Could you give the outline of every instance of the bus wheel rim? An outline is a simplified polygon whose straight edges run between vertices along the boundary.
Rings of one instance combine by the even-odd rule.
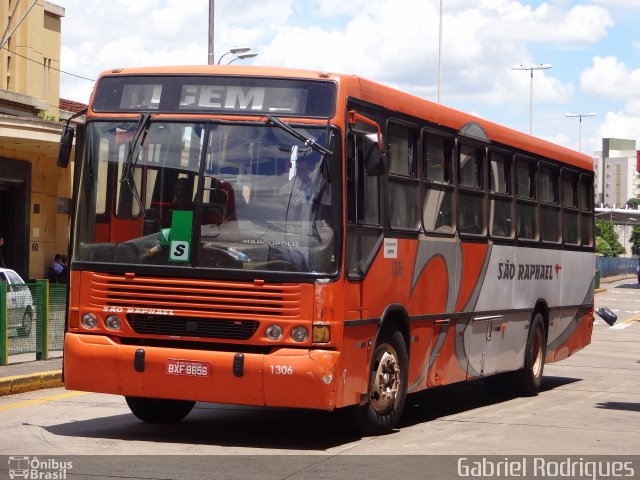
[[[398,394],[400,383],[400,365],[395,351],[387,348],[381,356],[377,363],[377,367],[372,380],[371,391],[371,404],[374,410],[379,413],[387,413],[393,406]]]
[[[542,356],[542,334],[541,329],[537,328],[535,333],[533,341],[533,355],[532,372],[535,377],[539,376],[541,372],[543,359]]]

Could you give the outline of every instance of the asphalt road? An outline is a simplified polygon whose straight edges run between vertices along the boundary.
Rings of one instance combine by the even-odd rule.
[[[68,391],[58,388],[0,397],[0,454],[43,458],[74,459],[76,467],[69,471],[82,477],[81,472],[92,470],[92,478],[169,478],[316,478],[320,470],[324,479],[366,474],[368,478],[457,478],[455,467],[461,456],[492,455],[510,459],[525,456],[570,456],[575,459],[595,455],[615,455],[635,462],[635,476],[640,474],[640,330],[640,286],[631,279],[607,286],[607,291],[596,295],[596,307],[606,305],[619,315],[618,323],[612,327],[597,319],[591,345],[565,361],[546,366],[541,395],[530,398],[496,398],[488,395],[480,382],[450,386],[410,396],[400,428],[390,435],[361,438],[345,428],[345,416],[320,412],[199,404],[183,422],[175,425],[151,425],[140,422],[130,413],[122,397]],[[0,479],[10,463],[0,460]],[[221,457],[185,457],[181,455],[217,455]],[[420,462],[426,462],[429,454],[428,474]],[[131,455],[151,455],[155,457],[135,457]]]

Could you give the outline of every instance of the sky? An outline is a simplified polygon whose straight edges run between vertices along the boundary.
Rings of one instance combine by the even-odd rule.
[[[590,154],[601,149],[602,137],[635,139],[640,149],[640,28],[640,0],[215,0],[214,54],[216,61],[232,47],[249,47],[259,56],[234,62],[251,65],[291,67],[359,75],[433,101],[438,99],[438,66],[440,62],[440,103],[525,132],[553,142]],[[209,0],[50,0],[66,9],[62,24],[61,97],[87,103],[95,80],[101,71],[121,67],[161,65],[207,64]],[[551,69],[530,71],[514,70],[513,66],[551,64]],[[565,117],[570,112],[577,114],[596,113],[582,119]],[[438,37],[442,18],[442,42]],[[222,63],[234,58],[227,54]]]

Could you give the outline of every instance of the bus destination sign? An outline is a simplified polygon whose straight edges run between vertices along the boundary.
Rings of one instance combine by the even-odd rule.
[[[322,81],[251,77],[192,76],[183,75],[165,76],[142,75],[132,76],[123,75],[102,77],[97,85],[93,106],[94,112],[122,112],[195,113],[274,114],[329,118],[334,112],[336,88],[333,82]]]

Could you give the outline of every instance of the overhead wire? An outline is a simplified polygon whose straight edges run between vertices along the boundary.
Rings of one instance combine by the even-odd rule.
[[[16,52],[11,50],[7,47],[3,45],[2,49],[6,50],[12,54],[18,56],[27,60],[46,67],[64,74],[89,81],[95,82],[95,79],[90,78],[62,70],[52,66],[48,66],[43,63]]]

